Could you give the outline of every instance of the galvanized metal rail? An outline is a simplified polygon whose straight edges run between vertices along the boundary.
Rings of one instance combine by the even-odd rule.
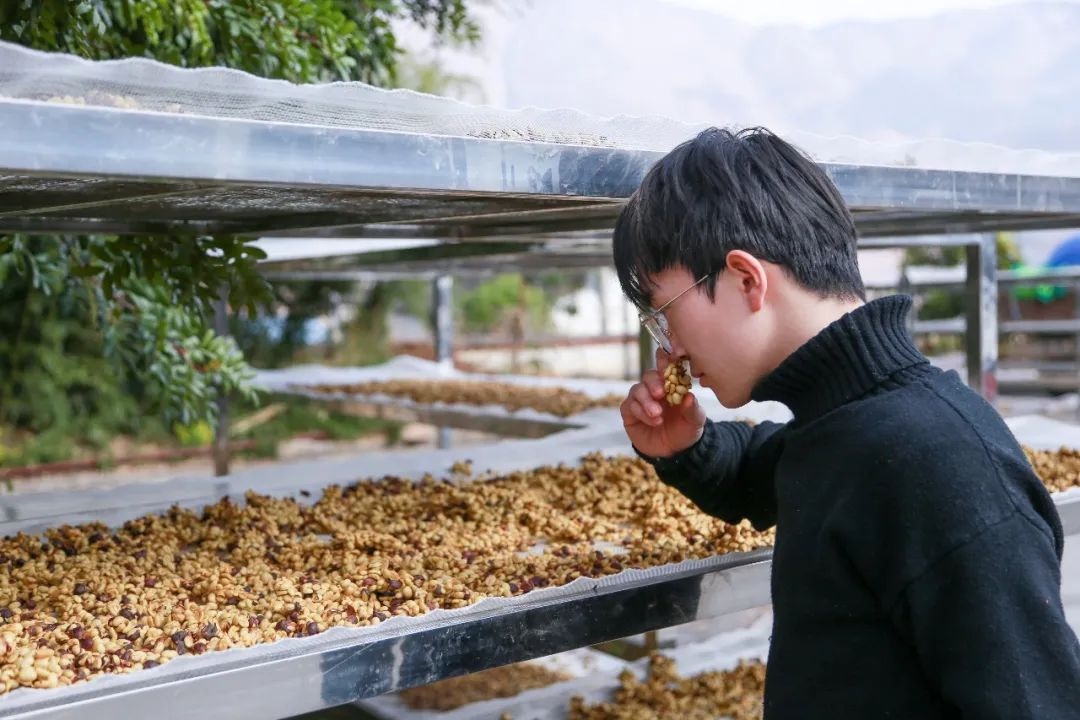
[[[255,121],[0,99],[0,230],[30,232],[220,234],[343,237],[405,237],[462,241],[610,228],[622,200],[629,196],[661,153],[629,149],[444,136]],[[1080,178],[949,171],[907,167],[822,164],[854,213],[863,236],[972,232],[990,229],[1080,226]]]

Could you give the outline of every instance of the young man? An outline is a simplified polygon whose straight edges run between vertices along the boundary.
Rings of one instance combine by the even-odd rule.
[[[1052,501],[997,412],[953,373],[936,370],[914,346],[904,326],[911,299],[897,295],[867,303],[857,264],[855,227],[835,187],[814,163],[771,133],[758,128],[734,134],[712,128],[674,150],[653,168],[620,214],[614,234],[614,259],[625,294],[643,311],[642,320],[662,345],[656,361],[662,370],[669,358],[688,359],[694,375],[730,409],[752,401],[782,401],[794,414],[789,424],[709,422],[691,393],[676,407],[668,406],[658,371],[647,371],[621,406],[626,431],[637,451],[653,464],[662,480],[680,490],[706,512],[732,523],[748,518],[759,530],[776,525],[772,586],[774,621],[764,710],[767,720],[829,718],[993,718],[1053,720],[1080,717],[1080,645],[1065,619],[1060,597],[1061,524]]]

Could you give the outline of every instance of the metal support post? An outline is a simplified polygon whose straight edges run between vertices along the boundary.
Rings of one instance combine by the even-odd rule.
[[[649,332],[642,326],[639,331],[638,346],[639,354],[639,375],[652,368],[655,364],[656,344]]]
[[[224,476],[229,474],[230,457],[229,452],[229,399],[226,392],[219,389],[216,401],[217,407],[217,422],[212,450],[215,476]],[[227,336],[229,333],[227,304],[228,288],[224,287],[219,291],[219,296],[214,305],[214,329],[216,334],[220,336]]]
[[[433,280],[433,319],[435,346],[435,357],[437,362],[445,367],[453,367],[453,351],[452,347],[453,333],[453,310],[452,305],[453,277],[448,275],[440,275]]]
[[[1073,362],[1078,390],[1080,390],[1080,331],[1078,331],[1075,337],[1075,346]],[[1080,319],[1080,278],[1077,278],[1072,285],[1072,289],[1074,297],[1074,319]],[[1080,417],[1080,405],[1077,408],[1077,416]]]
[[[898,294],[907,295],[911,296],[913,301],[911,310],[906,317],[905,323],[908,333],[915,339],[915,329],[919,308],[916,302],[917,299],[913,288],[907,275],[906,268],[902,268],[897,290]]]
[[[609,327],[605,297],[603,275],[603,271],[598,269],[588,272],[588,285],[592,288],[596,295],[598,303],[600,325],[599,330],[600,336],[607,338],[609,331]]]
[[[452,428],[445,426],[440,426],[438,429],[438,438],[437,445],[439,449],[450,449],[452,446]]]
[[[435,358],[438,363],[445,368],[453,368],[453,306],[452,302],[453,284],[453,277],[448,275],[440,275],[433,280],[433,293],[432,312],[434,332],[434,340]],[[443,449],[449,449],[452,444],[452,431],[450,427],[440,426],[438,432],[438,448]]]
[[[966,315],[965,350],[969,385],[992,403],[997,398],[998,330],[997,306],[998,298],[996,245],[995,234],[989,233],[981,236],[979,243],[966,246],[967,263],[965,285]]]

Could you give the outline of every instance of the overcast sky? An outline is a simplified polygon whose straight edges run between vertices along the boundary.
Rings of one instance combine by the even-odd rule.
[[[638,0],[638,4],[652,5],[659,14],[666,4],[676,4],[729,17],[749,25],[799,25],[811,28],[849,20],[887,21],[905,18],[924,17],[952,10],[986,8],[1003,5],[1032,3],[1040,0]],[[437,52],[447,70],[471,76],[483,85],[483,97],[470,96],[460,98],[503,106],[507,101],[506,78],[501,67],[508,35],[516,28],[527,26],[536,9],[544,7],[546,0],[495,0],[490,5],[478,4],[471,8],[482,24],[484,37],[481,49],[464,52],[444,49]],[[400,27],[402,45],[412,51],[429,56],[431,37],[413,27]],[[619,32],[618,23],[605,27],[595,27],[597,33]],[[1080,0],[1057,0],[1079,5]],[[585,6],[593,0],[578,0]]]
[[[783,23],[816,26],[846,20],[884,20],[908,17],[928,16],[943,11],[968,8],[975,9],[1023,2],[1032,0],[750,0],[659,0],[719,13],[754,25]]]

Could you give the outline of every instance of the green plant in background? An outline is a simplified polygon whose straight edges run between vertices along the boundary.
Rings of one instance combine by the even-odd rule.
[[[946,247],[932,246],[906,249],[904,257],[904,266],[929,266],[952,267],[965,263],[966,252],[964,247]],[[922,319],[941,319],[957,317],[964,312],[964,294],[958,290],[931,290],[925,294],[919,314]],[[1018,245],[1012,233],[996,233],[997,268],[1001,270],[1017,268],[1022,261]]]
[[[149,238],[143,248],[138,239],[6,236],[0,242],[0,427],[39,432],[69,432],[73,443],[102,447],[114,434],[133,431],[141,414],[153,411],[188,422],[196,418],[214,419],[214,398],[219,391],[254,396],[253,375],[231,339],[213,336],[202,321],[211,303],[211,287],[229,286],[236,297],[253,302],[264,298],[267,286],[248,260],[261,252],[225,238],[216,244],[218,252],[210,254],[196,241],[181,249],[181,255],[189,255],[187,266],[168,273],[164,267],[168,254]]]
[[[314,434],[327,440],[347,441],[373,435],[382,435],[388,444],[395,444],[400,438],[401,424],[393,421],[371,418],[359,417],[329,408],[324,403],[301,398],[280,398],[275,402],[283,404],[283,410],[268,421],[236,435],[235,440],[253,440],[256,446],[246,453],[259,457],[277,457],[282,442],[301,434]],[[250,410],[253,406],[240,403],[237,409],[238,415]]]
[[[1009,269],[1016,268],[1022,265],[1023,261],[1019,246],[1013,234],[1006,232],[998,232],[996,236],[997,269]]]
[[[14,251],[0,252],[0,442],[19,451],[7,454],[44,461],[64,459],[74,446],[85,445],[101,448],[114,433],[135,431],[140,406],[125,371],[106,355],[101,320],[103,301],[100,287],[70,279],[67,263],[69,246],[59,245],[56,238],[20,238]],[[26,447],[29,438],[37,439],[36,447]]]
[[[497,332],[507,330],[513,333],[515,322],[521,322],[521,329],[543,330],[549,327],[552,309],[559,298],[584,286],[585,273],[551,271],[528,277],[515,274],[504,275],[481,281],[457,279],[453,293],[456,320],[466,332]],[[388,312],[400,312],[420,320],[432,331],[432,284],[430,280],[399,280],[371,284],[352,298],[359,310],[355,318],[343,326],[341,343],[309,348],[297,346],[288,358],[282,357],[282,361],[316,362],[352,366],[384,362],[390,358]],[[327,313],[333,304],[327,302],[321,309]]]
[[[393,25],[409,20],[447,42],[476,43],[480,32],[462,0],[260,0],[52,0],[3,0],[0,4],[0,38],[45,50],[58,50],[94,60],[141,56],[184,67],[226,66],[267,77],[299,82],[357,80],[382,86],[394,84],[402,54]]]
[[[406,57],[399,65],[394,84],[398,87],[410,89],[422,93],[453,97],[460,100],[476,103],[482,103],[486,100],[482,85],[475,78],[465,75],[447,72],[437,59],[423,59]]]
[[[433,322],[432,309],[433,295],[432,282],[427,280],[404,280],[391,283],[391,292],[397,309],[424,322],[431,329]]]
[[[390,355],[388,315],[393,310],[418,318],[429,326],[432,296],[430,280],[402,280],[371,283],[366,287],[352,282],[292,281],[275,285],[276,302],[286,311],[280,319],[263,316],[232,318],[231,329],[245,357],[256,367],[279,367],[297,362],[318,362],[331,365],[364,365],[385,361]],[[326,342],[308,346],[309,322],[318,317],[329,315],[343,303],[353,303],[359,314],[341,328],[342,339],[337,343]]]
[[[349,302],[354,294],[354,282],[294,281],[273,286],[274,297],[269,314],[240,313],[230,318],[230,333],[236,340],[244,356],[252,365],[262,368],[277,368],[293,362],[299,352],[307,346],[308,324],[312,319],[331,313],[342,301]],[[274,311],[281,309],[280,318]]]
[[[124,357],[136,376],[144,382],[144,393],[157,400],[184,424],[205,420],[216,421],[216,399],[219,394],[239,394],[249,401],[255,401],[254,373],[244,359],[232,337],[217,335],[195,320],[191,314],[169,304],[163,288],[143,283],[131,283],[133,290],[124,297],[131,306],[106,333],[107,344],[117,347],[116,355]],[[124,349],[132,346],[122,340],[109,343],[112,335],[145,338],[146,344],[160,345],[162,349],[156,353],[137,352],[125,354]]]
[[[174,434],[182,447],[206,447],[212,442],[214,435],[214,429],[205,421],[198,421],[194,423],[185,425],[180,423],[173,424]]]
[[[248,242],[230,237],[0,237],[0,444],[29,449],[28,434],[42,454],[55,459],[81,445],[103,446],[112,436],[137,430],[138,419],[152,408],[183,423],[214,420],[214,393],[236,391],[250,396],[250,372],[234,345],[207,333],[211,307],[225,286],[232,306],[254,308],[272,298],[256,266],[262,254]],[[462,0],[266,0],[0,0],[0,40],[96,60],[141,56],[185,67],[223,66],[295,82],[359,80],[379,85],[395,85],[402,52],[393,29],[396,23],[413,22],[447,43],[474,44],[480,33]]]
[[[965,248],[957,246],[930,246],[909,248],[905,250],[903,263],[905,267],[914,266],[956,266],[963,263],[966,256]],[[995,240],[998,269],[1010,269],[1016,267],[1022,263],[1022,258],[1016,238],[1010,233],[1001,232],[995,234]]]
[[[368,365],[388,361],[391,355],[389,317],[391,311],[399,309],[422,319],[429,324],[431,293],[430,283],[426,281],[391,281],[373,283],[357,302],[357,314],[342,329],[343,338],[341,344],[324,356],[324,360],[330,365]]]
[[[542,289],[530,284],[519,274],[506,274],[494,277],[465,292],[456,295],[459,313],[465,329],[472,332],[490,332],[502,326],[515,317],[519,317],[535,328],[545,328],[550,319],[550,302]]]

